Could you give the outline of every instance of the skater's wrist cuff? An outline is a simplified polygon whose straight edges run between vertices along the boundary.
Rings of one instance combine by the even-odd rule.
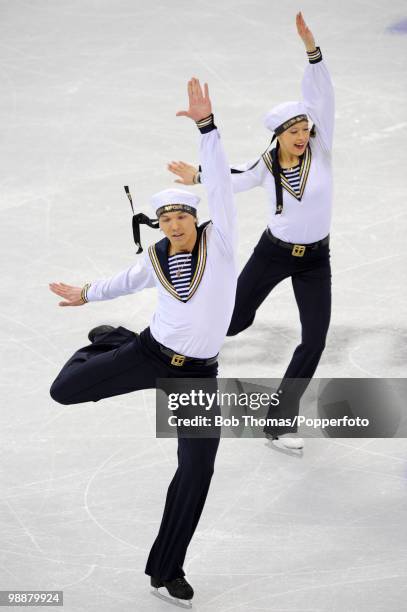
[[[86,283],[83,287],[81,291],[81,298],[83,302],[83,303],[87,303],[89,301],[87,297],[87,292],[91,285],[91,283]]]
[[[322,59],[322,54],[320,49],[321,48],[317,46],[315,50],[308,52],[307,50],[307,55],[310,63],[313,64],[320,62],[323,58]]]
[[[195,174],[193,178],[193,183],[196,184],[200,184],[201,182],[201,175],[199,169]]]
[[[198,129],[200,130],[201,134],[205,134],[213,130],[214,129],[216,129],[216,125],[214,123],[214,116],[212,113],[211,115],[196,122]]]

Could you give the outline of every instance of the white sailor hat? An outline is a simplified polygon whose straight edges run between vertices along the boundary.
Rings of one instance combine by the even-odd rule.
[[[151,207],[153,210],[154,214],[158,219],[164,212],[170,212],[183,211],[196,216],[196,210],[201,198],[188,191],[179,189],[166,189],[153,195],[150,201]]]
[[[281,104],[275,107],[270,111],[267,114],[264,119],[264,123],[265,127],[272,131],[277,136],[296,123],[309,120],[303,103],[298,101],[290,101]]]

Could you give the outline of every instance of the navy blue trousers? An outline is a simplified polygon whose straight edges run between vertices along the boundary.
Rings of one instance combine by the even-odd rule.
[[[156,388],[156,378],[217,378],[217,364],[197,367],[186,363],[183,367],[170,366],[168,357],[162,354],[151,336],[148,328],[139,335],[121,326],[108,333],[96,338],[95,342],[76,351],[64,366],[51,386],[50,393],[54,400],[64,405],[93,401],[147,388]],[[178,438],[178,467],[168,489],[160,530],[149,554],[145,573],[163,580],[171,580],[184,575],[183,565],[188,546],[202,513],[212,477],[219,441],[218,437],[206,438]]]
[[[293,419],[298,414],[300,399],[316,369],[324,349],[330,321],[331,307],[331,274],[329,244],[315,249],[307,249],[303,257],[293,256],[290,250],[273,243],[268,236],[266,230],[262,235],[250,258],[239,276],[234,310],[228,332],[228,336],[234,336],[250,326],[254,321],[257,310],[276,285],[286,278],[291,277],[294,294],[298,307],[301,325],[301,341],[295,350],[280,386],[282,393],[279,406],[269,408],[268,418]],[[268,428],[265,432],[277,435],[298,430],[294,427]]]

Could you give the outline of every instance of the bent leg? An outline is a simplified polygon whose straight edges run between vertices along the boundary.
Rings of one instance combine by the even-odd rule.
[[[154,365],[146,357],[141,346],[139,336],[120,326],[94,343],[77,350],[64,366],[53,383],[50,390],[51,397],[59,403],[66,405],[98,400],[142,389],[154,387],[157,374]]]
[[[227,335],[232,336],[236,335],[252,324],[257,310],[275,286],[290,274],[286,253],[281,253],[281,249],[273,244],[264,233],[255,248],[253,253],[240,274],[238,279],[235,304]]]

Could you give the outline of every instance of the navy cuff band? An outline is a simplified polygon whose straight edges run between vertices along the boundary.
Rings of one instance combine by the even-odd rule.
[[[323,60],[322,55],[320,48],[321,47],[316,47],[316,50],[311,52],[307,52],[308,59],[311,64],[315,64]]]
[[[201,134],[205,134],[213,130],[214,129],[216,129],[216,125],[214,123],[214,118],[213,114],[212,114],[207,117],[201,120],[196,122],[198,128],[201,133]]]

